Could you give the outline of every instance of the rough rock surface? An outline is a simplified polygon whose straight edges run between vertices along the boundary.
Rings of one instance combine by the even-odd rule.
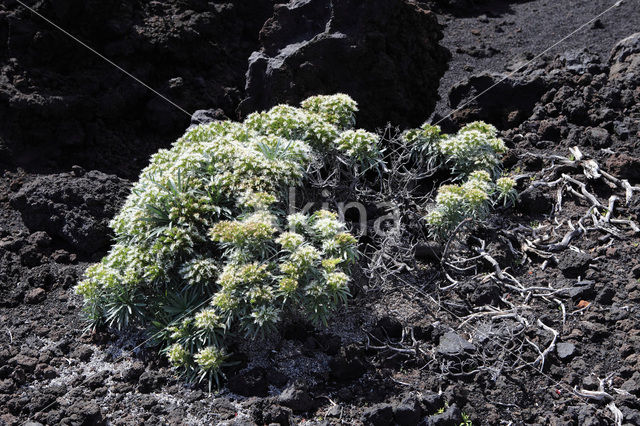
[[[12,156],[12,161],[29,168],[65,169],[74,164],[132,175],[144,165],[150,154],[180,134],[189,123],[189,115],[171,105],[12,0],[0,3],[0,95],[0,157]],[[272,10],[271,0],[242,1],[232,0],[221,2],[163,0],[159,1],[89,0],[60,0],[54,2],[24,1],[31,7],[120,66],[187,111],[215,106],[231,117],[241,96],[247,57],[257,46],[257,33]]]
[[[637,139],[640,128],[640,94],[633,79],[634,72],[630,70],[624,73],[624,78],[611,70],[635,66],[637,54],[633,43],[634,37],[629,37],[615,46],[608,61],[603,63],[599,57],[584,49],[569,52],[553,57],[543,57],[509,76],[505,81],[501,82],[505,75],[480,74],[456,85],[450,91],[451,108],[460,108],[441,123],[445,128],[455,129],[472,119],[483,119],[505,130],[502,136],[516,146],[531,146],[543,150],[552,146],[583,146],[591,153],[610,149],[616,154],[602,160],[622,178],[637,182],[639,176],[636,169],[637,159],[633,154],[637,147]],[[481,89],[499,83],[489,94],[475,98]]]
[[[513,78],[506,74],[492,73],[481,73],[453,86],[449,93],[449,102],[452,108],[456,110],[451,119],[459,123],[464,123],[476,120],[482,120],[492,123],[501,129],[513,127],[530,115],[535,103],[544,92],[545,88],[541,73],[520,78]]]
[[[45,231],[47,236],[65,241],[73,252],[88,255],[98,252],[102,253],[109,246],[110,240],[107,224],[117,212],[129,191],[128,182],[114,175],[109,175],[96,171],[91,171],[77,176],[72,173],[65,173],[54,175],[40,175],[27,180],[18,191],[11,195],[10,199],[13,207],[20,211],[25,224],[32,232]]]
[[[438,83],[447,66],[448,54],[438,43],[442,36],[441,28],[432,13],[407,0],[375,0],[364,2],[353,0],[293,0],[288,3],[275,6],[274,14],[265,24],[260,33],[261,49],[250,56],[247,74],[246,91],[247,97],[239,107],[243,113],[266,108],[282,102],[295,104],[311,95],[341,92],[349,94],[359,103],[360,111],[357,117],[359,125],[371,128],[390,122],[401,125],[420,125],[430,114],[435,106]]]
[[[622,80],[631,83],[636,83],[640,82],[640,33],[636,33],[619,42],[613,49],[609,59],[610,68],[609,75],[610,79],[615,80]]]

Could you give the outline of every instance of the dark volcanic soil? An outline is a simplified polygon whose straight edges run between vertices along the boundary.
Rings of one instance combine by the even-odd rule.
[[[611,218],[640,221],[638,191],[625,203],[625,190],[600,178],[586,179],[583,166],[568,149],[574,146],[615,177],[640,185],[640,36],[626,40],[609,56],[616,42],[640,30],[638,2],[628,1],[538,61],[513,75],[487,95],[466,104],[477,93],[502,78],[507,65],[541,51],[604,9],[614,1],[439,1],[438,20],[445,25],[443,44],[451,50],[450,69],[441,81],[437,114],[448,115],[448,98],[463,107],[442,124],[452,129],[471,119],[485,118],[498,126],[511,150],[504,160],[523,192],[517,208],[498,210],[485,225],[472,233],[511,278],[497,279],[492,265],[478,258],[473,274],[448,272],[459,282],[451,287],[440,266],[424,250],[417,253],[413,271],[376,287],[359,280],[354,287],[354,300],[325,331],[298,325],[283,329],[283,336],[240,349],[247,359],[228,373],[228,386],[212,396],[202,387],[188,388],[145,341],[143,333],[84,332],[80,300],[71,291],[87,264],[103,256],[108,240],[106,224],[126,195],[130,183],[124,179],[140,167],[148,150],[157,148],[159,133],[149,144],[93,160],[104,165],[124,162],[137,151],[138,161],[115,166],[121,177],[70,166],[75,161],[52,162],[46,175],[16,167],[15,158],[0,157],[7,165],[0,178],[0,424],[22,424],[28,420],[48,424],[400,424],[459,425],[464,412],[474,424],[615,424],[613,406],[624,416],[620,424],[640,425],[640,236],[625,222],[605,224],[575,237],[566,248],[549,249],[552,258],[534,248],[548,239],[556,242],[575,228],[591,204],[587,197],[565,192],[559,209],[557,189],[532,183],[572,177],[606,207],[612,195],[619,197]],[[132,13],[132,19],[183,15],[187,2],[153,2]],[[83,123],[82,117],[63,109],[54,119],[66,123]],[[454,255],[474,257],[459,246],[452,245]],[[169,29],[151,22],[159,34],[175,34]],[[30,74],[47,68],[43,63],[26,68]],[[224,102],[212,102],[207,108],[226,110]],[[144,120],[148,111],[143,109],[130,120]],[[90,150],[76,153],[79,159],[96,155]],[[177,62],[190,73],[189,57]],[[154,102],[150,96],[136,92],[142,102]],[[32,114],[46,114],[31,104]],[[176,96],[189,96],[176,87]]]
[[[557,43],[616,3],[612,0],[579,1],[575,0],[502,1],[486,0],[487,1],[450,2],[461,6],[453,7],[441,6],[444,14],[440,21],[446,27],[442,44],[452,52],[449,68],[441,81],[439,92],[441,99],[436,109],[437,114],[444,116],[449,112],[448,92],[454,84],[480,72],[487,71],[502,73],[513,71],[514,67],[549,49],[547,53],[550,57],[566,51],[585,48],[603,58],[607,58],[613,45],[619,40],[637,31],[640,27],[640,9],[635,1],[627,1],[597,19],[597,23],[590,24],[553,48]]]

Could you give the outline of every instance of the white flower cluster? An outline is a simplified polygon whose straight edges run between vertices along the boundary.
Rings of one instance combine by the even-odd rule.
[[[501,166],[501,157],[507,150],[503,141],[497,137],[497,131],[494,126],[481,122],[474,122],[465,126],[455,135],[449,136],[440,134],[440,128],[428,126],[404,133],[407,140],[414,141],[419,146],[429,146],[422,151],[433,155],[434,149],[441,158],[443,163],[448,166],[453,174],[465,180],[462,184],[443,185],[438,190],[435,207],[427,214],[426,219],[434,235],[444,237],[462,221],[466,219],[483,219],[489,212],[491,206],[499,202],[506,203],[516,201],[515,181],[508,177],[494,178],[500,174]]]
[[[302,108],[311,112],[319,114],[327,121],[342,130],[353,128],[355,125],[355,114],[358,110],[356,102],[347,95],[343,94],[334,94],[336,95],[326,96],[322,95],[310,97],[301,103]]]
[[[501,162],[501,155],[505,153],[507,149],[503,141],[497,137],[497,130],[494,126],[480,122],[476,122],[468,124],[464,127],[455,135],[444,137],[439,140],[438,147],[439,151],[452,171],[457,174],[467,175],[477,170],[485,170],[489,172],[494,176],[499,175]]]
[[[348,130],[341,133],[337,141],[338,150],[340,150],[348,156],[358,160],[363,164],[369,166],[375,163],[380,156],[380,138],[375,134],[362,129],[358,129],[356,130]]]

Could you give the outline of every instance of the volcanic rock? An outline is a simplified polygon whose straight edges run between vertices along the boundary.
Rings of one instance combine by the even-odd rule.
[[[468,341],[458,334],[453,331],[449,331],[444,334],[440,339],[439,344],[437,348],[438,353],[448,356],[458,356],[463,354],[468,351],[471,352],[476,349],[474,345]]]
[[[115,176],[91,170],[81,177],[76,177],[71,174],[43,175],[35,176],[16,193],[11,195],[11,202],[14,208],[20,211],[25,224],[31,231],[46,231],[48,235],[62,239],[72,247],[76,252],[90,254],[106,248],[109,242],[107,223],[116,213],[128,192],[128,182]]]
[[[439,79],[447,68],[448,52],[437,43],[442,37],[441,27],[431,12],[408,0],[372,0],[365,2],[354,0],[293,0],[288,3],[275,6],[273,15],[265,24],[260,33],[261,49],[251,54],[247,73],[246,96],[239,108],[242,114],[268,108],[279,103],[296,104],[311,95],[341,92],[351,95],[358,103],[360,110],[356,119],[361,127],[372,128],[388,122],[401,125],[417,125],[426,120],[435,106]]]
[[[511,77],[501,74],[485,72],[474,76],[453,86],[449,92],[449,103],[452,109],[458,109],[451,118],[453,122],[459,125],[475,120],[482,120],[493,124],[499,128],[508,128],[516,126],[531,114],[536,102],[546,90],[543,78],[538,74]],[[487,89],[493,86],[490,92],[484,93]]]
[[[608,77],[612,80],[623,80],[629,82],[640,83],[640,33],[636,33],[617,43],[612,50],[609,60],[610,68]]]

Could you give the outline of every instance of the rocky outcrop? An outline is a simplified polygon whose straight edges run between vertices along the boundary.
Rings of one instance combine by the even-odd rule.
[[[502,129],[516,126],[531,114],[536,102],[545,91],[544,81],[539,74],[512,77],[505,74],[493,73],[481,73],[453,86],[449,93],[449,103],[454,111],[451,118],[455,123],[465,123],[476,120],[481,120],[489,122]]]
[[[569,51],[551,58],[542,58],[530,63],[518,63],[511,74],[477,74],[453,86],[449,93],[449,101],[452,113],[440,123],[447,131],[453,131],[470,121],[479,119],[492,123],[503,131],[502,136],[508,144],[525,149],[537,148],[544,149],[560,145],[566,147],[578,145],[589,151],[601,153],[605,149],[610,149],[618,155],[617,159],[637,157],[637,138],[640,131],[640,93],[637,89],[640,77],[640,33],[619,41],[612,51],[608,62],[602,62],[598,56],[584,49]],[[633,168],[627,160],[618,161],[613,158],[604,160],[621,176],[636,182],[640,174],[632,172]],[[538,211],[539,200],[532,199],[535,205],[530,205],[531,211]]]
[[[357,117],[359,125],[370,128],[383,125],[388,122],[401,125],[416,125],[425,121],[435,106],[439,81],[447,66],[448,52],[437,43],[442,37],[441,29],[433,14],[409,0],[372,0],[365,2],[353,0],[293,0],[288,3],[275,6],[274,14],[265,24],[260,33],[261,49],[251,54],[247,73],[246,96],[239,109],[244,114],[285,102],[294,104],[311,95],[341,92],[349,94],[359,103],[360,111]]]
[[[174,139],[188,126],[189,116],[118,70],[13,0],[0,3],[0,156],[29,169],[64,170],[75,164],[131,176],[144,166],[150,154]],[[247,56],[258,47],[257,34],[272,10],[272,0],[229,0],[222,2],[163,0],[150,2],[141,0],[58,0],[54,2],[26,2],[38,12],[81,40],[189,112],[208,107],[220,108],[230,117],[241,98]]]
[[[74,174],[66,173],[51,175],[41,175],[30,177],[17,192],[11,195],[10,200],[13,207],[21,213],[22,219],[31,232],[44,231],[50,236],[64,241],[72,252],[88,255],[105,250],[110,241],[108,222],[116,213],[129,192],[128,182],[113,175],[107,175],[97,171],[83,172],[77,169]]]
[[[634,84],[640,83],[640,33],[636,33],[617,43],[612,50],[609,60],[610,68],[609,75],[609,79],[622,81]]]

